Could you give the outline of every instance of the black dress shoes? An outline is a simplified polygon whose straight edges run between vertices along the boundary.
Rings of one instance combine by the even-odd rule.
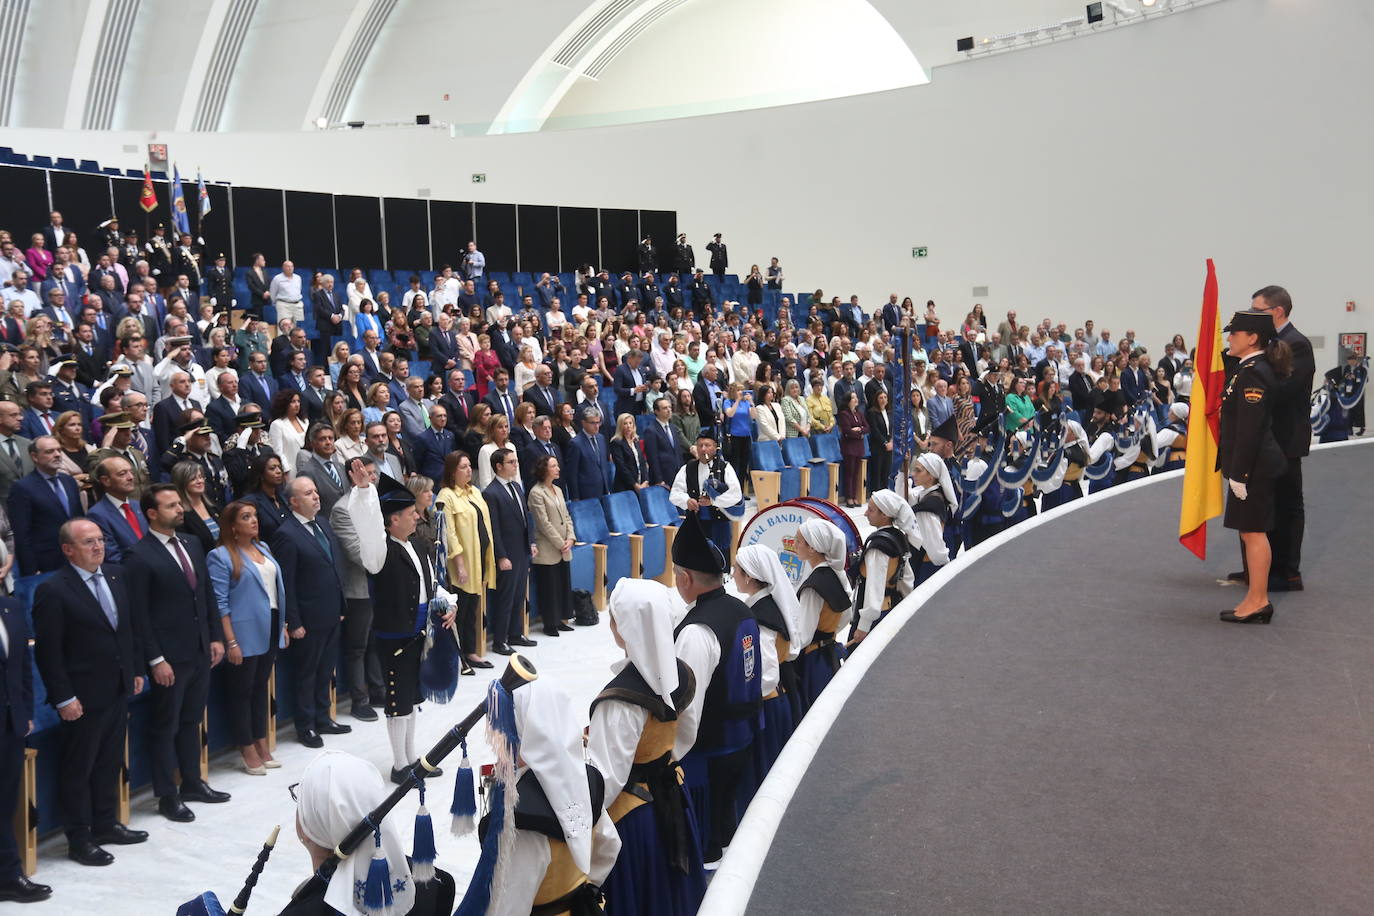
[[[1243,624],[1270,624],[1274,611],[1273,604],[1267,604],[1262,608],[1245,616],[1238,616],[1231,610],[1220,612],[1219,619],[1223,622]]]
[[[106,866],[114,863],[114,856],[99,846],[89,834],[70,838],[68,855],[69,859],[86,866]]]
[[[393,784],[400,785],[405,781],[407,775],[410,771],[409,768],[397,769],[393,768],[390,773],[390,780]]]
[[[231,800],[231,794],[215,790],[202,781],[194,783],[183,783],[180,789],[180,798],[184,801],[190,801],[213,804],[226,803]]]
[[[558,626],[559,631],[564,632],[570,632],[574,631],[574,627],[565,622],[560,622]]]
[[[99,845],[134,845],[142,843],[148,840],[149,834],[145,831],[131,829],[121,824],[117,823],[107,828],[93,831],[93,841]]]
[[[1304,585],[1301,576],[1294,577],[1270,577],[1267,584],[1267,590],[1273,592],[1289,592],[1304,591]]]
[[[185,823],[195,821],[195,814],[184,803],[178,795],[168,795],[158,799],[158,809],[160,814],[173,822]]]
[[[509,639],[509,646],[528,647],[533,647],[537,646],[537,642],[534,640],[524,636],[517,636]]]
[[[329,734],[334,735],[351,733],[351,726],[340,724],[336,722],[330,721],[325,724],[318,725],[316,731],[320,734]]]
[[[318,749],[323,747],[323,741],[317,732],[311,729],[297,730],[297,741],[304,746],[314,749]]]
[[[53,891],[49,886],[32,882],[26,877],[22,875],[11,880],[0,882],[0,902],[32,903],[48,899]]]
[[[370,704],[355,702],[352,708],[351,713],[353,717],[361,721],[368,722],[376,721],[378,717],[376,712]]]
[[[547,637],[557,638],[561,635],[558,628],[545,628],[543,631],[543,635]]]
[[[492,650],[494,653],[506,656],[514,655],[514,650],[508,645],[503,643],[493,644]]]
[[[494,666],[492,662],[484,659],[469,659],[468,662],[473,668],[486,669],[492,669]]]
[[[1229,581],[1244,583],[1248,582],[1248,574],[1245,570],[1228,573],[1226,579]]]

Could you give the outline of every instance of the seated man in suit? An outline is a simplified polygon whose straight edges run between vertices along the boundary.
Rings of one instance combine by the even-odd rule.
[[[30,442],[29,454],[34,470],[12,486],[8,505],[19,575],[31,575],[60,569],[65,563],[58,539],[58,530],[69,519],[84,515],[77,483],[71,476],[60,472],[62,453],[61,446],[55,438],[44,435]]]
[[[51,896],[51,887],[32,882],[23,874],[15,830],[8,828],[21,801],[20,790],[24,767],[26,738],[34,729],[33,675],[27,648],[29,630],[23,609],[18,599],[3,596],[0,600],[0,822],[8,826],[0,832],[0,901],[27,903],[41,901]]]
[[[321,504],[321,512],[327,517],[347,489],[343,466],[336,454],[336,432],[326,421],[314,422],[307,430],[305,448],[298,453],[297,464],[297,477],[308,477],[315,483]]]
[[[582,431],[570,440],[565,450],[567,464],[568,496],[573,500],[598,498],[608,493],[611,468],[607,439],[600,433],[601,413],[598,407],[588,407],[581,415]]]
[[[438,487],[442,481],[444,460],[458,445],[453,432],[447,429],[447,411],[443,406],[436,405],[429,410],[430,428],[422,431],[420,435],[411,440],[412,453],[417,470],[422,475],[431,479]]]
[[[123,762],[129,698],[142,690],[144,679],[134,668],[142,657],[134,631],[134,608],[121,567],[104,564],[104,541],[98,526],[85,518],[75,518],[63,523],[58,533],[63,560],[57,574],[41,583],[34,596],[35,657],[52,705],[60,717],[61,755],[59,766],[59,805],[62,825],[69,842],[68,858],[87,866],[109,865],[114,859],[101,845],[125,845],[146,842],[147,832],[128,829],[118,822],[118,781]]]
[[[99,526],[105,539],[106,560],[112,563],[123,563],[123,556],[148,532],[140,517],[140,512],[130,501],[134,496],[136,481],[132,465],[125,458],[112,456],[103,459],[92,469],[98,492],[104,494],[90,506],[87,516]]]
[[[352,727],[334,722],[329,715],[330,689],[339,652],[340,624],[345,612],[344,584],[339,570],[344,553],[326,518],[320,514],[321,504],[318,491],[313,481],[302,476],[287,483],[286,496],[292,511],[271,539],[271,548],[283,574],[287,600],[284,617],[290,638],[297,738],[305,747],[318,748],[324,745],[320,735],[349,733]]]
[[[151,752],[154,790],[160,814],[172,821],[189,822],[196,817],[184,802],[221,803],[229,801],[230,794],[214,790],[202,780],[200,771],[201,725],[208,698],[211,669],[224,658],[225,641],[217,603],[212,596],[205,555],[198,539],[177,534],[185,513],[175,486],[157,483],[146,492],[140,502],[143,528],[149,533],[124,553],[123,565],[136,616],[135,627],[140,649],[152,676]]]
[[[672,402],[667,396],[659,396],[653,403],[654,421],[649,423],[642,436],[649,469],[649,483],[671,486],[683,461],[683,451],[678,433],[670,424],[672,413]]]
[[[540,364],[535,371],[535,383],[526,390],[523,397],[524,401],[534,404],[537,416],[553,416],[561,400],[558,391],[553,385],[553,374],[552,367],[546,364]]]
[[[636,416],[644,413],[646,393],[650,387],[648,381],[650,373],[642,368],[643,353],[640,349],[629,349],[614,373],[615,407],[615,415],[619,416],[626,413]]]

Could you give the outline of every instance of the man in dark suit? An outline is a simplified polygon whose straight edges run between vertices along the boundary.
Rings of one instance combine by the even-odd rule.
[[[177,534],[185,513],[176,489],[171,483],[151,486],[141,499],[142,522],[149,533],[125,553],[124,566],[129,593],[135,609],[135,626],[140,649],[152,676],[151,758],[154,790],[160,814],[172,821],[189,822],[196,817],[184,802],[221,803],[229,801],[230,794],[214,790],[202,780],[200,769],[201,725],[207,702],[211,670],[224,656],[225,642],[217,604],[211,594],[205,555],[197,539]]]
[[[61,446],[54,437],[42,436],[30,442],[29,451],[34,470],[12,485],[8,506],[15,543],[15,552],[19,575],[32,575],[58,569],[65,564],[57,533],[64,522],[72,518],[84,515],[78,486],[72,477],[59,471],[62,454]]]
[[[500,363],[507,371],[513,373],[515,364],[519,357],[519,333],[510,321],[504,324],[496,330],[490,332],[492,349],[496,354]]]
[[[611,465],[606,437],[600,434],[601,414],[599,408],[591,407],[581,414],[582,431],[570,440],[565,450],[567,466],[568,496],[573,500],[597,498],[608,493]]]
[[[268,363],[266,355],[258,351],[249,356],[248,369],[239,381],[243,396],[260,406],[265,415],[270,412],[272,400],[279,389],[279,383],[267,373]]]
[[[29,450],[31,440],[21,435],[20,430],[23,424],[23,413],[19,405],[11,401],[0,401],[0,500],[8,501],[11,488],[15,482],[33,470],[33,465]]]
[[[672,403],[668,397],[662,396],[655,399],[653,406],[654,421],[649,423],[642,436],[649,468],[649,483],[671,486],[682,463],[682,451],[678,433],[671,427]]]
[[[1292,298],[1283,287],[1268,286],[1254,293],[1251,308],[1269,312],[1277,329],[1277,339],[1287,343],[1292,351],[1291,375],[1280,380],[1277,395],[1274,399],[1272,423],[1274,435],[1288,460],[1287,470],[1274,482],[1274,525],[1269,534],[1272,557],[1269,591],[1299,591],[1303,589],[1301,570],[1301,552],[1305,531],[1305,511],[1301,460],[1309,454],[1311,441],[1310,400],[1315,372],[1315,361],[1311,343],[1291,322]]]
[[[343,304],[341,298],[334,290],[334,279],[332,274],[324,274],[322,286],[312,294],[312,304],[317,336],[313,342],[314,359],[316,365],[324,365],[329,355],[333,337],[341,332],[341,324],[343,317]]]
[[[521,480],[527,493],[532,483],[533,466],[540,456],[547,455],[558,460],[561,468],[564,462],[563,450],[552,438],[552,425],[551,418],[545,414],[536,417],[532,423],[533,439],[525,448],[519,451],[519,460],[521,472]],[[567,495],[567,484],[565,476],[561,475],[554,483]]]
[[[291,389],[297,391],[303,391],[307,385],[306,374],[309,358],[304,351],[291,351],[287,359],[287,369],[277,379],[279,389]]]
[[[437,317],[436,324],[429,337],[431,374],[441,375],[458,368],[457,339],[452,327],[452,316],[445,312],[440,312]]]
[[[76,362],[76,381],[85,386],[94,386],[104,379],[109,361],[109,350],[96,338],[95,327],[86,323],[79,323],[76,329],[73,357]]]
[[[69,230],[64,226],[62,214],[55,210],[50,212],[50,222],[41,231],[45,241],[45,245],[48,251],[55,252],[61,247]]]
[[[105,844],[127,845],[146,841],[147,832],[131,830],[118,823],[118,782],[123,759],[129,698],[142,690],[144,678],[135,671],[142,668],[142,656],[134,631],[134,608],[120,567],[104,564],[104,540],[96,523],[78,517],[63,524],[58,535],[63,561],[56,575],[40,583],[34,598],[35,657],[51,703],[60,716],[61,752],[59,771],[61,821],[69,841],[68,857],[84,865],[109,865],[114,857],[101,847]]]
[[[105,539],[106,560],[111,563],[123,563],[125,554],[146,535],[147,529],[139,509],[131,502],[137,485],[133,467],[130,462],[121,457],[112,456],[101,459],[92,471],[102,496],[90,505],[86,515],[99,526]]]
[[[169,393],[157,403],[153,410],[152,427],[153,431],[154,447],[158,456],[166,452],[184,424],[186,411],[191,410],[203,410],[203,406],[191,396],[193,383],[190,374],[180,371],[173,371],[169,381]]]
[[[637,416],[644,412],[646,393],[649,389],[648,379],[649,373],[641,368],[643,353],[640,349],[629,349],[614,374],[615,406],[615,413],[617,417],[625,413]]]
[[[336,435],[334,429],[326,422],[315,422],[306,431],[306,448],[298,453],[297,476],[307,477],[315,483],[321,505],[321,512],[327,517],[347,489],[344,469],[336,454]]]
[[[430,428],[423,430],[420,435],[411,440],[412,453],[418,473],[431,479],[438,488],[442,480],[444,460],[457,446],[455,434],[447,428],[448,411],[438,404],[429,410]]]
[[[324,414],[324,405],[328,392],[324,385],[325,377],[325,371],[323,367],[313,366],[305,372],[306,386],[301,392],[302,410],[310,422],[314,422],[322,418]]]
[[[290,636],[297,740],[308,748],[322,747],[321,734],[343,734],[352,731],[350,726],[338,724],[330,718],[330,689],[339,652],[340,625],[345,609],[343,582],[339,570],[344,553],[326,518],[320,515],[321,501],[316,485],[306,476],[292,480],[286,490],[291,512],[271,539],[271,548],[282,570],[286,591],[285,623]]]
[[[885,363],[873,363],[871,370],[873,377],[866,383],[863,398],[864,403],[871,406],[877,406],[877,396],[880,391],[888,395],[887,411],[890,415],[893,410],[892,383],[885,378],[886,370]]]
[[[561,400],[558,391],[553,385],[553,375],[552,368],[546,364],[541,364],[535,371],[535,384],[526,389],[523,400],[535,405],[537,416],[553,416]]]
[[[447,373],[447,390],[438,402],[438,406],[442,406],[447,410],[448,427],[456,436],[467,430],[471,406],[466,389],[466,380],[461,370],[456,369]]]
[[[237,417],[243,406],[243,400],[240,392],[238,375],[234,370],[228,369],[220,374],[216,380],[219,395],[211,400],[205,411],[206,419],[214,429],[221,443],[225,443],[237,430]]]
[[[250,304],[248,308],[261,314],[263,309],[272,302],[269,287],[270,282],[266,274],[265,263],[265,257],[260,253],[253,253],[251,261],[251,265],[245,275],[245,280],[249,293]]]
[[[51,887],[31,882],[23,875],[15,830],[9,828],[20,800],[20,789],[25,757],[26,738],[33,730],[34,703],[32,669],[27,645],[29,632],[22,606],[16,598],[0,597],[0,739],[0,822],[7,826],[0,833],[0,902],[8,901],[26,903],[47,899],[51,894]]]
[[[514,450],[502,447],[491,454],[491,464],[496,476],[483,492],[484,499],[491,510],[491,525],[497,568],[497,581],[489,611],[493,650],[501,654],[509,654],[510,642],[522,639],[526,588],[530,573],[531,558],[535,555],[534,524],[526,504],[525,492],[519,480],[519,462]]]
[[[701,427],[705,429],[715,429],[725,387],[719,383],[717,366],[709,362],[702,368],[692,394],[694,405]]]
[[[509,374],[503,367],[494,373],[489,391],[483,400],[491,409],[494,415],[501,415],[507,417],[512,428],[514,427],[514,408],[518,402],[515,396],[511,395],[509,389]]]
[[[46,435],[51,435],[58,415],[53,409],[53,395],[52,384],[46,380],[38,380],[28,383],[25,389],[25,396],[28,405],[24,412],[20,433],[30,440]]]
[[[833,389],[833,396],[837,413],[844,408],[847,399],[850,392],[855,392],[858,396],[857,409],[861,412],[866,411],[867,407],[865,386],[855,376],[855,361],[847,361],[842,364],[842,377],[835,382]]]

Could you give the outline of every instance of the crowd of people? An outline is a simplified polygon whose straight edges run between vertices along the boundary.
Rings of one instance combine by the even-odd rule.
[[[603,773],[611,817],[626,785],[657,785],[669,761],[681,761],[699,835],[697,864],[720,857],[743,797],[845,654],[840,631],[852,619],[852,646],[925,575],[1025,512],[1180,461],[1194,365],[1181,335],[1155,356],[1128,329],[1119,341],[1092,322],[1022,324],[1013,310],[995,328],[980,305],[954,324],[895,295],[873,311],[817,290],[809,301],[764,309],[764,291],[781,291],[781,265],[749,271],[744,303],[723,298],[726,246],[715,236],[708,280],[679,236],[674,271],[661,282],[643,241],[639,274],[581,269],[571,290],[547,272],[509,304],[474,243],[426,289],[417,274],[404,293],[373,292],[359,269],[340,291],[328,272],[302,278],[289,260],[270,278],[261,254],[244,266],[249,301],[235,301],[232,271],[186,236],[141,244],[109,220],[86,251],[54,211],[26,253],[0,231],[0,577],[11,594],[17,577],[43,576],[33,597],[35,658],[63,737],[61,818],[72,859],[91,866],[114,861],[105,847],[147,840],[115,820],[115,790],[131,697],[151,685],[153,788],[163,817],[189,822],[193,804],[229,801],[200,778],[199,733],[212,668],[222,667],[230,729],[245,772],[262,777],[277,766],[267,740],[268,680],[280,653],[291,653],[296,741],[312,749],[352,728],[331,715],[331,685],[338,683],[358,724],[385,718],[396,783],[418,762],[414,740],[426,603],[441,599],[464,675],[536,642],[526,630],[532,596],[544,639],[572,629],[570,502],[661,485],[689,520],[673,549],[679,592],[693,609],[675,637],[689,676],[665,661],[664,620],[630,622],[644,582],[617,591],[611,618],[641,680],[593,711],[592,756]],[[839,532],[803,529],[797,553],[817,571],[793,594],[766,558],[741,550],[733,580],[747,600],[714,612],[730,551],[728,514],[745,503],[755,442],[822,435],[840,439],[843,501],[873,524],[851,591]],[[11,689],[0,815],[12,809],[24,737],[34,724],[23,684]],[[761,684],[726,684],[724,660],[745,639],[762,650]],[[8,849],[0,862],[0,899],[41,899],[47,892],[21,876]],[[28,636],[23,612],[8,598],[0,618],[0,659]],[[914,444],[906,467],[894,467],[896,404],[904,398]],[[687,900],[698,887],[682,847],[671,852],[676,894]],[[682,723],[667,756],[661,731],[645,732],[647,720]],[[618,737],[597,747],[598,716],[610,709]],[[892,372],[911,339],[905,390],[893,392]],[[1023,486],[1015,467],[1046,471]],[[762,710],[763,732],[739,709]]]

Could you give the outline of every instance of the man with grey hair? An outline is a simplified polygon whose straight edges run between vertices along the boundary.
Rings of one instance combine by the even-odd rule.
[[[565,477],[568,483],[568,497],[574,500],[596,498],[609,493],[609,472],[611,468],[607,440],[600,432],[602,414],[597,406],[589,406],[580,414],[581,432],[570,440],[565,450],[568,467]]]
[[[239,382],[238,375],[233,369],[225,369],[216,380],[219,395],[211,400],[206,410],[206,418],[214,428],[221,443],[226,443],[237,430],[237,416],[244,406],[239,394]]]
[[[352,459],[347,464],[347,480],[351,488],[328,515],[341,549],[339,559],[343,572],[345,606],[342,633],[345,678],[352,701],[352,715],[361,721],[375,721],[378,717],[372,706],[385,703],[385,690],[381,667],[372,644],[373,607],[369,588],[368,573],[363,560],[364,541],[376,533],[359,529],[356,508],[360,500],[377,499],[378,468],[372,449],[374,426],[379,426],[384,438],[385,425],[374,424],[368,427],[369,454]]]

